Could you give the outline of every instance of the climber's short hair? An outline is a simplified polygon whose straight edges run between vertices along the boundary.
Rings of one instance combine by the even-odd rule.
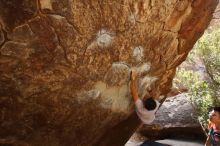
[[[144,107],[148,110],[154,110],[155,109],[157,105],[155,100],[151,97],[146,99],[142,102],[144,103]]]
[[[219,113],[220,115],[220,107],[212,107],[212,111],[213,110]]]

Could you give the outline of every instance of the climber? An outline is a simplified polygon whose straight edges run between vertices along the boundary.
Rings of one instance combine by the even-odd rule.
[[[159,102],[151,97],[146,96],[143,101],[139,98],[136,87],[136,78],[137,76],[135,72],[133,71],[131,71],[131,76],[130,91],[132,96],[135,103],[135,108],[138,116],[144,124],[150,124],[155,118],[155,113],[157,110],[159,106]]]
[[[209,113],[209,120],[210,120],[212,124],[208,126],[210,126],[210,127],[208,136],[206,141],[205,146],[220,146],[220,107],[214,107]]]

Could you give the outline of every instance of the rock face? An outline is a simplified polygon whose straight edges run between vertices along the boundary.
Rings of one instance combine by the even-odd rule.
[[[123,145],[140,122],[134,114],[132,101],[128,90],[130,69],[135,69],[139,75],[138,85],[140,98],[147,94],[157,99],[164,98],[169,90],[175,73],[175,69],[186,57],[189,51],[208,25],[218,1],[214,0],[207,1],[203,0],[190,1],[184,0],[179,1],[175,0],[136,0],[93,0],[89,1],[71,0],[0,0],[0,7],[0,134],[0,143],[27,145],[63,146],[68,145],[114,145]]]
[[[199,122],[198,124],[196,113],[192,106],[191,102],[189,98],[186,94],[180,94],[178,95],[173,97],[167,98],[163,104],[160,109],[156,114],[156,118],[154,122],[152,124],[158,125],[161,127],[169,128],[170,127],[190,127],[188,126],[195,127],[200,126]]]

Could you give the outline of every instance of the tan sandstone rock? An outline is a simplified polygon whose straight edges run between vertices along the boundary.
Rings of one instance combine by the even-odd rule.
[[[129,89],[129,76],[131,69],[136,70],[139,75],[138,86],[140,98],[147,94],[157,99],[165,98],[171,87],[176,67],[186,58],[188,53],[196,41],[203,33],[212,18],[212,14],[217,4],[217,0],[114,0],[0,0],[0,144],[61,146],[112,145],[123,145],[132,133],[140,123],[135,115]]]

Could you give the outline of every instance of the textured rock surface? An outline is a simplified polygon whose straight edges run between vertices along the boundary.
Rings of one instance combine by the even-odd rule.
[[[112,141],[119,145],[124,144],[139,122],[133,114],[133,104],[128,90],[129,72],[132,68],[139,72],[139,93],[142,98],[146,93],[158,99],[163,98],[170,89],[176,66],[180,64],[186,57],[189,51],[208,25],[218,0],[198,0],[194,1],[186,0],[179,1],[175,0],[140,0],[136,1],[130,0],[93,0],[89,1],[71,0],[0,0],[0,7],[0,131],[1,143],[22,143],[22,144],[55,146],[62,145],[112,145]],[[114,134],[120,131],[120,135]]]

